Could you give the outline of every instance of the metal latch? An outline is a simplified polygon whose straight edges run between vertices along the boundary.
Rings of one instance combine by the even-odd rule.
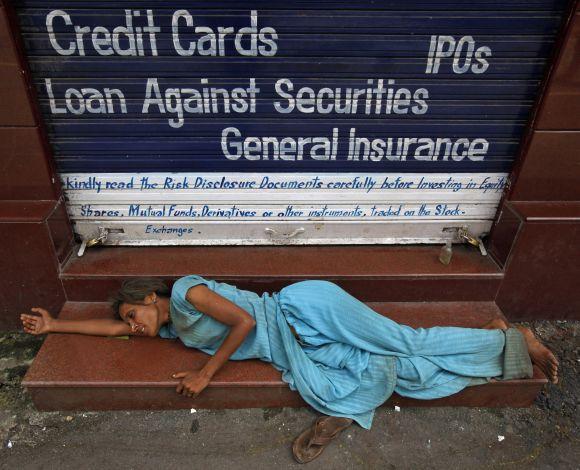
[[[439,260],[442,264],[447,265],[449,265],[451,261],[453,253],[452,248],[452,244],[451,240],[448,240],[444,246],[442,248],[439,255]]]
[[[478,248],[482,256],[486,256],[488,254],[481,237],[475,236],[470,232],[468,226],[464,226],[460,227],[447,227],[443,228],[443,232],[450,233],[455,233],[453,238],[462,243],[466,243]],[[439,260],[442,264],[447,265],[451,262],[452,254],[452,240],[447,240],[446,244],[442,248],[439,255]]]
[[[487,251],[481,238],[482,237],[476,237],[471,234],[467,226],[463,226],[458,230],[457,234],[460,240],[478,248],[482,256],[487,256]]]
[[[83,256],[86,249],[103,243],[107,239],[109,232],[109,228],[99,227],[99,233],[97,237],[90,239],[86,240],[86,239],[82,241],[81,245],[78,252],[78,257]]]
[[[281,233],[274,229],[268,227],[263,230],[267,233],[272,236],[276,236],[282,239],[289,239],[294,237],[306,231],[303,227],[298,228],[293,231],[289,233]]]

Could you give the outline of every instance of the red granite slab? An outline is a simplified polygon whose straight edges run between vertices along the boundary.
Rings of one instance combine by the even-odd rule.
[[[522,321],[537,319],[561,319],[580,320],[579,257],[580,223],[575,217],[550,219],[544,218],[539,210],[534,212],[530,209],[527,216],[528,222],[521,229],[506,268],[505,278],[498,293],[496,301],[510,319]]]
[[[287,246],[283,247],[261,246],[143,247],[105,247],[87,250],[84,256],[73,258],[66,268],[65,276],[91,275],[134,276],[145,275],[182,276],[193,272],[213,277],[262,277],[266,273],[270,276],[299,277],[308,276],[324,277],[361,276],[393,276],[416,275],[422,276],[469,275],[497,275],[499,271],[496,265],[484,256],[473,256],[475,249],[458,245],[454,250],[453,262],[447,267],[438,262],[439,246],[343,246]]]
[[[196,399],[187,398],[175,393],[176,380],[170,378],[171,374],[178,371],[201,368],[209,356],[186,347],[177,340],[134,337],[127,339],[95,337],[70,334],[51,334],[47,338],[24,379],[23,383],[29,391],[37,408],[44,410],[172,409],[193,407],[204,408],[220,408],[302,406],[303,402],[297,393],[291,392],[279,373],[271,365],[257,361],[230,361],[216,375],[208,388]],[[492,302],[456,302],[434,303],[413,302],[409,303],[371,303],[371,308],[400,322],[415,326],[454,325],[476,327],[502,314]],[[389,403],[400,403],[409,406],[459,405],[464,406],[529,406],[545,381],[540,373],[534,380],[494,383],[471,388],[454,396],[439,400],[421,401],[393,397]],[[61,318],[96,318],[112,316],[106,303],[76,303],[68,302],[61,313]]]
[[[508,203],[520,214],[522,218],[528,222],[566,222],[575,223],[580,222],[580,201],[562,201],[554,202],[550,201],[530,202],[519,202],[515,201]]]
[[[488,249],[490,255],[502,268],[506,265],[509,255],[522,223],[521,217],[518,211],[514,210],[510,203],[504,202],[500,209],[490,234]]]
[[[61,276],[70,301],[102,301],[127,278],[141,276],[158,276],[170,281],[185,275],[194,274],[234,284],[242,288],[258,291],[275,291],[292,282],[303,279],[328,279],[337,283],[350,293],[365,301],[410,301],[493,300],[502,278],[502,272],[491,258],[482,256],[472,247],[456,246],[451,265],[445,266],[438,261],[440,246],[292,246],[276,247],[254,246],[219,246],[211,247],[104,247],[88,250],[82,258],[72,257],[66,265]]]
[[[580,131],[576,129],[562,131],[534,131],[510,197],[510,201],[580,201],[580,186],[578,182],[579,169],[578,162],[580,143]]]
[[[53,246],[54,253],[61,265],[71,254],[75,244],[73,230],[67,213],[64,197],[57,204],[53,212],[47,220],[47,226]]]
[[[28,102],[28,98],[25,81],[22,78],[22,69],[18,55],[11,32],[8,15],[4,7],[0,5],[0,49],[0,101],[2,108],[0,115],[0,126],[33,126],[36,124],[32,110]]]
[[[0,199],[9,201],[14,200],[54,200],[58,198],[58,192],[57,183],[53,183],[53,173],[49,165],[48,159],[42,136],[38,127],[0,127]],[[0,106],[4,105],[0,93]]]
[[[62,284],[59,278],[58,264],[53,252],[53,244],[46,223],[41,222],[50,209],[41,204],[32,203],[21,205],[22,213],[15,214],[14,219],[10,214],[13,210],[6,207],[10,203],[0,203],[0,273],[2,285],[0,289],[0,330],[11,331],[20,326],[19,315],[21,310],[40,305],[54,309],[60,308],[66,300]]]
[[[578,51],[578,44],[580,40],[580,13],[576,12],[571,18],[559,55],[554,64],[549,83],[545,93],[536,124],[536,129],[546,130],[580,129],[580,55]]]
[[[12,223],[16,222],[35,223],[41,223],[48,219],[54,210],[57,202],[50,200],[0,200],[0,223]]]

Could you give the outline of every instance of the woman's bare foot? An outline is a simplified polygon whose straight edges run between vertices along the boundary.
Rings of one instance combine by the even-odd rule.
[[[504,330],[508,329],[508,325],[503,319],[499,318],[495,318],[490,321],[481,327],[483,329],[499,329]]]
[[[530,357],[533,364],[537,365],[548,378],[554,383],[558,383],[558,368],[559,362],[553,353],[536,338],[532,331],[528,328],[520,326],[517,326],[518,330],[522,333],[525,339]]]

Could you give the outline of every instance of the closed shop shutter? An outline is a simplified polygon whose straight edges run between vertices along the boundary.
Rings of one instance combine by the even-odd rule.
[[[64,1],[20,0],[15,3],[33,79],[76,232],[85,240],[106,234],[105,244],[233,244],[432,243],[455,239],[461,226],[475,236],[484,235],[490,228],[550,56],[566,3],[560,0],[452,1],[423,0],[393,1],[207,1],[189,2],[145,1]]]

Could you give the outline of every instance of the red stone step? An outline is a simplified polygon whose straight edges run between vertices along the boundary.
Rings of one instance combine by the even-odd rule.
[[[359,299],[366,301],[489,301],[494,299],[503,275],[501,270],[490,257],[482,257],[474,247],[455,246],[451,265],[445,266],[438,261],[439,246],[201,246],[183,247],[100,247],[89,249],[82,258],[73,256],[62,269],[61,277],[69,300],[97,302],[106,300],[110,292],[118,287],[124,279],[140,276],[156,276],[172,281],[179,277],[194,274],[234,284],[241,288],[259,291],[277,291],[287,284],[304,279],[324,279],[334,281]]]
[[[207,389],[196,399],[184,397],[175,392],[177,381],[169,377],[175,372],[201,368],[208,358],[204,353],[185,347],[179,340],[133,337],[127,339],[98,337],[69,334],[49,334],[23,380],[38,410],[107,410],[136,409],[227,408],[303,406],[304,402],[296,392],[292,392],[281,379],[281,374],[270,365],[259,361],[230,361],[216,375]],[[396,320],[414,327],[444,325],[475,327],[502,315],[494,302],[442,302],[436,303],[404,302],[400,303],[368,303],[371,308]],[[387,403],[405,406],[529,406],[547,381],[537,368],[533,379],[496,382],[468,388],[457,394],[443,399],[423,401],[393,396]],[[60,314],[60,318],[105,318],[112,315],[106,303],[83,303],[67,302]]]

